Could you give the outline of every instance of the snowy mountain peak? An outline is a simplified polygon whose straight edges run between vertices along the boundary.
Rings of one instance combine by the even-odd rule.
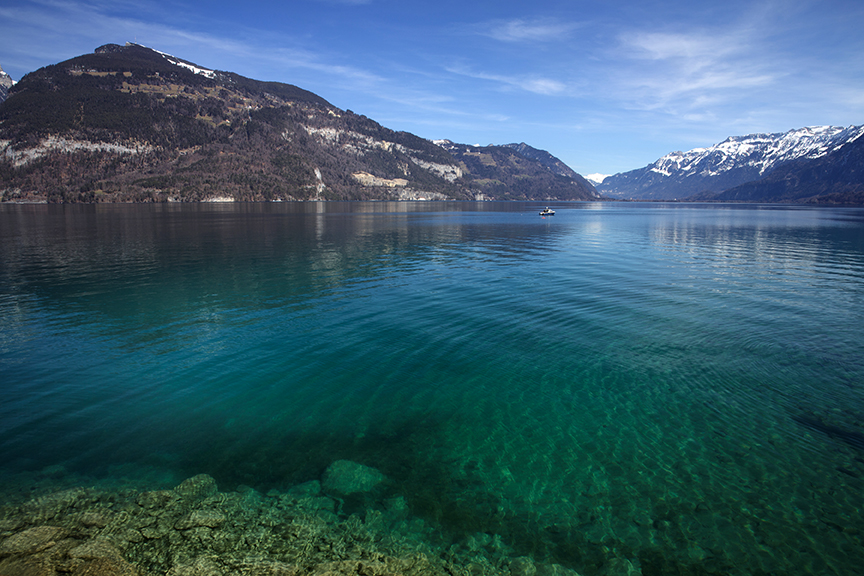
[[[602,184],[605,179],[611,175],[598,173],[594,173],[585,175],[585,178],[595,185]]]
[[[817,126],[791,130],[785,133],[765,134],[754,134],[743,136],[733,136],[708,148],[696,148],[686,152],[675,152],[665,155],[648,167],[653,172],[669,176],[677,172],[715,174],[736,168],[743,162],[759,168],[759,174],[763,174],[784,162],[801,158],[817,158],[864,134],[864,126],[837,127],[833,126]]]
[[[669,153],[646,167],[606,178],[598,188],[602,193],[617,197],[668,199],[679,198],[706,191],[720,191],[764,176],[779,166],[795,160],[819,158],[864,135],[864,126],[811,126],[774,134],[759,133],[742,136],[732,136],[713,146]]]

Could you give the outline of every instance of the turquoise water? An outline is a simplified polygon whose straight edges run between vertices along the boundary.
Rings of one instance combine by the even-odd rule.
[[[0,472],[9,491],[29,471],[51,468],[102,482],[127,478],[161,487],[202,472],[213,476],[224,491],[244,484],[266,493],[318,478],[331,462],[345,458],[377,468],[390,479],[389,492],[405,497],[412,514],[433,525],[442,541],[459,542],[476,533],[496,535],[518,555],[561,564],[590,576],[609,554],[636,560],[645,574],[705,573],[856,574],[864,563],[864,209],[724,205],[581,203],[555,205],[555,217],[539,218],[538,205],[515,203],[304,203],[292,204],[115,206],[0,206]]]

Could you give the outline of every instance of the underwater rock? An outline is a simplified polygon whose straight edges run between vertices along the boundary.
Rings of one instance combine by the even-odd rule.
[[[10,518],[0,519],[0,536],[9,536],[24,525],[23,519],[12,517],[14,518]]]
[[[21,512],[33,523],[42,523],[66,515],[71,511],[83,509],[96,502],[100,496],[97,492],[82,488],[73,488],[41,496],[28,501],[21,506]]]
[[[633,564],[630,560],[622,558],[613,558],[608,563],[606,572],[606,576],[642,576],[642,571],[638,566]]]
[[[194,510],[176,522],[175,527],[178,530],[185,530],[196,527],[218,528],[227,521],[225,514],[214,510]]]
[[[103,528],[109,524],[113,515],[109,510],[92,510],[82,513],[79,518],[79,521],[82,526],[87,527]]]
[[[10,536],[0,544],[0,558],[7,556],[30,554],[36,553],[55,545],[65,534],[65,530],[61,528],[49,526],[38,526]]]
[[[334,462],[326,469],[322,478],[322,485],[325,492],[346,495],[369,492],[385,480],[385,475],[376,469],[349,460],[339,460]]]
[[[350,560],[327,562],[316,565],[312,572],[312,576],[344,576],[351,575],[374,576],[386,576],[416,574],[440,574],[445,572],[431,565],[427,559],[421,556],[411,559],[406,559],[382,556],[378,560]]]
[[[580,576],[579,573],[574,570],[570,569],[558,564],[549,564],[538,567],[537,572],[537,576]]]
[[[121,552],[112,544],[105,539],[96,538],[75,547],[69,551],[69,557],[89,560],[104,559],[119,562],[125,562]]]
[[[183,481],[181,484],[174,488],[174,492],[184,499],[193,501],[202,500],[214,495],[218,493],[218,488],[214,479],[210,476],[206,474],[200,474]]]
[[[385,500],[384,503],[389,515],[396,520],[404,520],[409,516],[410,510],[407,500],[402,496],[397,496]]]
[[[263,561],[261,562],[253,562],[245,563],[237,567],[237,571],[245,576],[296,576],[301,573],[301,569],[293,565],[275,561]]]
[[[0,573],[4,576],[55,576],[56,572],[53,567],[41,558],[28,557],[21,558],[12,558],[0,561]]]
[[[174,491],[166,490],[159,490],[157,491],[149,491],[141,493],[137,499],[137,504],[146,509],[152,509],[163,508],[168,504],[178,499],[178,495]]]
[[[139,576],[139,571],[131,564],[121,559],[98,558],[91,561],[81,564],[72,572],[71,576]]]
[[[517,557],[510,562],[510,571],[512,576],[535,576],[537,572],[537,569],[533,561],[527,557]]]
[[[189,563],[179,564],[172,567],[168,572],[168,576],[222,576],[224,572],[218,563],[214,559],[207,556],[199,556]]]
[[[293,487],[289,489],[288,494],[297,497],[308,497],[317,496],[321,491],[321,483],[317,480],[312,480]]]

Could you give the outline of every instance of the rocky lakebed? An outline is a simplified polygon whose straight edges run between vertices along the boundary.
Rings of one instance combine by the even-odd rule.
[[[379,575],[447,575],[578,576],[578,572],[557,564],[535,562],[528,556],[519,556],[496,534],[476,533],[455,541],[443,537],[430,522],[412,514],[407,499],[387,489],[388,480],[379,470],[349,460],[334,461],[320,478],[279,491],[271,490],[265,494],[244,485],[231,492],[220,491],[215,480],[207,474],[195,475],[171,489],[147,490],[121,486],[70,486],[64,470],[45,471],[26,489],[19,482],[17,493],[4,486],[3,505],[0,509],[0,576],[98,576],[107,575],[230,576],[285,576],[342,574]],[[600,573],[610,576],[635,576],[642,573],[636,564],[621,557],[607,560]]]

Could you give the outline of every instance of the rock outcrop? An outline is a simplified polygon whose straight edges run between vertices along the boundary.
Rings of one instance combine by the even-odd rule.
[[[4,71],[0,65],[0,103],[4,102],[7,99],[9,90],[14,83],[10,76]]]

